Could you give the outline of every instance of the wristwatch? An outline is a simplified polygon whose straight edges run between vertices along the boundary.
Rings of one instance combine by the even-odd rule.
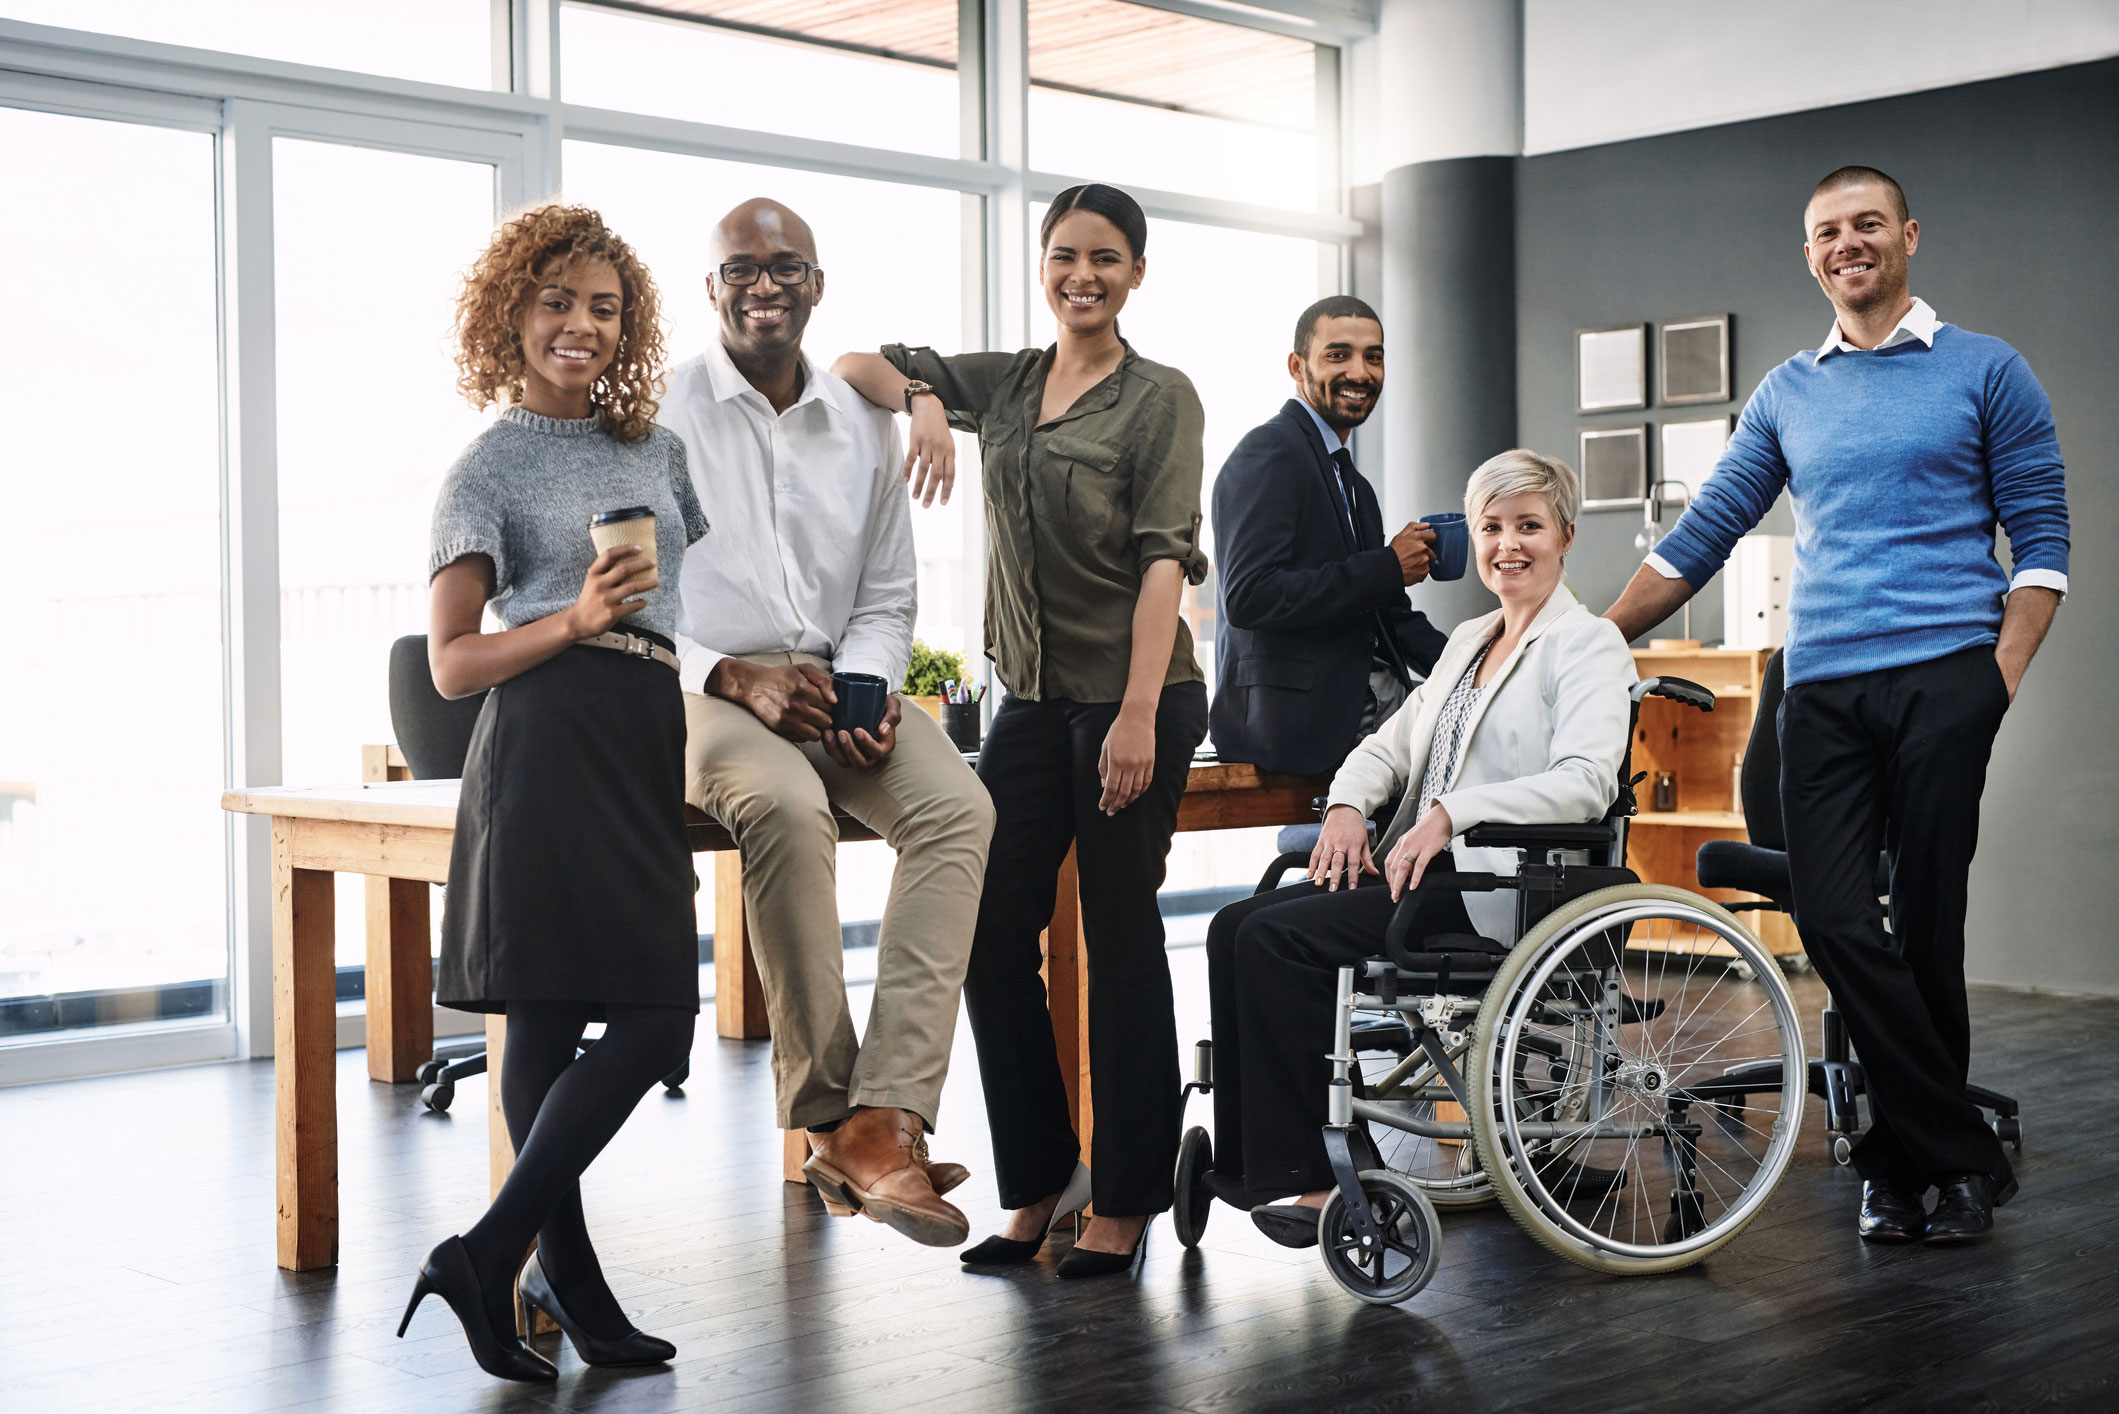
[[[909,380],[903,392],[906,415],[911,416],[913,397],[921,395],[935,395],[935,390],[931,384],[918,380]]]

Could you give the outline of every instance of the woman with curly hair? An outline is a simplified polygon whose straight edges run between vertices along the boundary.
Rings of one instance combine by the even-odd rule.
[[[631,249],[587,209],[549,204],[506,223],[466,277],[456,312],[461,389],[475,406],[504,406],[446,475],[432,529],[430,668],[443,696],[486,695],[465,763],[443,926],[437,998],[445,1006],[507,1015],[501,1100],[518,1159],[483,1218],[427,1256],[399,1335],[423,1296],[438,1291],[459,1317],[479,1365],[504,1379],[551,1381],[556,1369],[515,1336],[516,1272],[534,1237],[538,1255],[521,1271],[521,1301],[553,1317],[588,1364],[644,1364],[669,1360],[675,1347],[635,1329],[607,1285],[587,1234],[578,1179],[650,1087],[687,1060],[698,1007],[693,872],[682,814],[685,723],[673,649],[676,565],[707,529],[677,437],[652,424],[662,347],[656,286]],[[635,543],[597,550],[589,534],[592,516],[636,532]],[[605,1021],[604,1036],[576,1057],[589,1021]],[[481,632],[486,608],[503,628]]]

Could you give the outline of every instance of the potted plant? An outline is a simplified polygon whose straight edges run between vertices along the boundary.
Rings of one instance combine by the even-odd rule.
[[[968,672],[963,655],[934,648],[915,638],[905,679],[900,691],[901,696],[914,703],[936,720],[940,722],[945,682],[954,681],[961,683],[967,679]]]

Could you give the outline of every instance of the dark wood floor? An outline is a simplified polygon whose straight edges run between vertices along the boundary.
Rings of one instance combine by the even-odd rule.
[[[445,1306],[429,1301],[402,1342],[392,1335],[420,1254],[480,1211],[486,1162],[482,1083],[460,1090],[453,1119],[421,1113],[413,1088],[369,1084],[358,1051],[340,1056],[343,1263],[334,1273],[285,1274],[274,1267],[271,1067],[257,1062],[0,1091],[0,1410],[560,1410],[1423,1409],[1709,1410],[2119,1408],[2119,1002],[1986,991],[1974,992],[1978,1078],[2024,1099],[2023,1191],[1986,1244],[1959,1250],[1867,1249],[1850,1232],[1858,1183],[1826,1160],[1817,1105],[1796,1164],[1756,1226],[1702,1266],[1668,1278],[1607,1279],[1550,1257],[1496,1210],[1445,1218],[1443,1263],[1431,1286],[1400,1309],[1367,1309],[1340,1292],[1310,1254],[1273,1247],[1232,1210],[1218,1212],[1202,1251],[1187,1254],[1160,1221],[1141,1277],[1060,1286],[1047,1260],[1005,1276],[966,1274],[949,1251],[917,1248],[860,1219],[827,1220],[811,1193],[778,1181],[766,1047],[701,1038],[685,1096],[652,1095],[588,1178],[589,1212],[616,1289],[643,1326],[680,1344],[672,1368],[633,1374],[591,1370],[556,1345],[557,1386],[508,1387],[478,1373]],[[961,1195],[979,1233],[996,1218],[977,1079],[964,1038],[935,1149],[978,1170]],[[1202,952],[1174,953],[1187,1037],[1205,1034]],[[1804,1010],[1815,1012],[1816,982],[1799,979]]]

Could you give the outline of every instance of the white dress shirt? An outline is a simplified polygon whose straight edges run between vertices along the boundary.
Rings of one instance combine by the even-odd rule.
[[[1865,352],[1846,340],[1836,319],[1828,331],[1827,337],[1815,352],[1813,363],[1822,363],[1827,357],[1837,354],[1882,351],[1916,339],[1931,349],[1943,321],[1923,299],[1915,296],[1910,308],[1888,335],[1871,350]],[[2046,587],[2066,596],[2068,588],[2067,576],[2055,570],[2034,568],[2017,571],[2010,580],[2010,589],[2027,586]],[[1659,554],[1652,552],[1646,556],[1645,564],[1666,579],[1677,579],[1683,576]]]
[[[657,420],[683,440],[699,502],[709,508],[714,532],[687,551],[680,574],[677,634],[681,686],[696,694],[723,656],[799,651],[828,659],[837,671],[877,673],[895,690],[907,671],[916,612],[916,560],[899,436],[890,414],[805,357],[803,391],[782,414],[740,374],[718,341],[672,371]]]

